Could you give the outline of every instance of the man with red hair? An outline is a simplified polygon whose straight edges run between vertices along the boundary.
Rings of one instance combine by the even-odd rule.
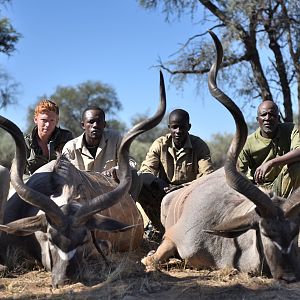
[[[35,108],[33,121],[34,119],[35,126],[29,134],[25,135],[25,139],[27,151],[27,161],[25,174],[30,175],[40,167],[52,160],[56,159],[57,155],[57,152],[61,152],[63,147],[67,141],[71,140],[73,136],[71,132],[57,126],[59,119],[59,109],[55,102],[45,99],[40,101]]]

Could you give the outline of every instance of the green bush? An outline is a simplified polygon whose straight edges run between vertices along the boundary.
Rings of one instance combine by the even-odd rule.
[[[15,150],[15,144],[11,136],[6,132],[2,130],[0,130],[0,165],[2,165],[10,169]]]

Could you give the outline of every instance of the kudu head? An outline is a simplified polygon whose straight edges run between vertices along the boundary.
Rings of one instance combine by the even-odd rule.
[[[281,199],[278,197],[272,197],[262,191],[238,171],[236,167],[238,156],[244,145],[247,138],[247,126],[242,113],[232,100],[217,87],[216,78],[223,56],[223,49],[221,43],[215,34],[211,30],[209,32],[214,41],[217,51],[217,57],[209,72],[209,89],[211,94],[229,110],[235,121],[236,127],[236,132],[228,151],[226,161],[224,166],[226,178],[228,185],[246,197],[255,204],[256,208],[250,212],[237,216],[218,225],[207,232],[225,237],[234,238],[244,233],[250,229],[255,229],[257,232],[257,242],[261,256],[263,256],[261,260],[266,262],[273,278],[278,279],[282,279],[288,282],[292,282],[299,278],[300,265],[297,252],[298,248],[297,238],[299,231],[299,209],[300,191],[298,190],[288,199]]]
[[[90,242],[92,231],[96,229],[107,231],[122,231],[130,229],[135,225],[129,226],[111,218],[99,214],[99,212],[112,206],[118,202],[124,194],[128,193],[131,183],[131,174],[128,157],[130,145],[135,137],[156,126],[162,119],[165,113],[166,107],[166,100],[164,82],[162,73],[160,71],[160,104],[158,109],[154,116],[141,122],[133,127],[124,137],[119,148],[119,162],[118,171],[119,183],[117,187],[108,193],[102,194],[88,201],[84,204],[80,204],[73,199],[78,196],[71,184],[63,184],[61,195],[54,198],[62,198],[66,204],[60,207],[48,196],[41,193],[25,184],[22,179],[26,158],[25,144],[23,134],[15,124],[0,115],[0,126],[10,133],[14,138],[16,145],[16,149],[15,158],[11,170],[11,181],[17,193],[23,200],[43,211],[45,213],[34,216],[17,220],[5,225],[0,225],[0,230],[17,235],[43,234],[43,241],[46,245],[46,248],[41,245],[42,251],[42,261],[44,266],[48,266],[52,273],[52,285],[56,287],[64,284],[67,277],[67,268],[78,254],[80,248]],[[59,165],[66,172],[70,174],[76,169],[66,158],[60,157]],[[59,178],[55,180],[59,182]]]

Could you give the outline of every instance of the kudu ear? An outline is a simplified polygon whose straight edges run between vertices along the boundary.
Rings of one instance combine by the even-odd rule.
[[[119,232],[126,231],[136,226],[137,225],[128,225],[118,221],[112,218],[99,214],[95,214],[94,216],[90,218],[88,222],[86,224],[89,229],[92,230],[96,229],[104,231],[113,232]]]
[[[257,228],[259,218],[255,211],[252,211],[246,214],[235,218],[231,218],[231,219],[221,223],[214,227],[213,229],[205,230],[203,231],[211,234],[229,238],[234,238],[239,236],[249,230]]]
[[[9,234],[12,234],[20,236],[26,236],[32,234],[37,231],[41,231],[46,232],[48,223],[44,214],[40,215],[24,218],[7,224],[5,225],[0,225],[0,230],[5,232]]]

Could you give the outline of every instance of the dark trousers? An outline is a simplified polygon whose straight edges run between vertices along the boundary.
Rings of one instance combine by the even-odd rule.
[[[141,183],[141,189],[138,198],[138,200],[145,212],[155,228],[162,233],[165,231],[161,223],[160,218],[160,212],[161,202],[166,193],[164,190],[165,187],[168,187],[168,183],[157,177],[149,173],[143,173],[139,175]]]
[[[137,169],[131,169],[131,173],[132,179],[131,186],[129,192],[129,193],[135,202],[138,201],[138,197],[140,193],[142,187],[142,183],[141,179],[136,170]]]

